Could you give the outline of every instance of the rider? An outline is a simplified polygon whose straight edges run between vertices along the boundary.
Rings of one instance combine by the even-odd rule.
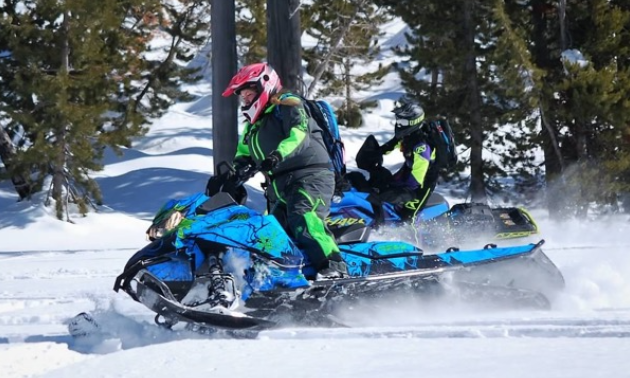
[[[380,154],[387,154],[397,148],[402,152],[405,160],[400,169],[393,175],[385,168],[379,165],[370,172],[369,186],[378,189],[378,197],[382,201],[394,204],[403,218],[410,219],[422,208],[434,190],[437,183],[439,171],[434,163],[436,151],[429,145],[426,135],[423,129],[425,114],[421,106],[408,101],[404,101],[396,105],[393,111],[395,118],[395,133],[393,138],[380,147]],[[357,182],[357,186],[364,186]]]
[[[234,161],[236,170],[246,165],[256,166],[264,173],[269,184],[266,191],[270,213],[275,216],[307,256],[317,272],[316,279],[341,278],[348,275],[347,266],[343,261],[336,243],[324,221],[329,212],[335,184],[335,180],[329,156],[320,133],[310,132],[319,126],[307,114],[300,97],[282,90],[281,81],[275,70],[266,63],[258,63],[242,67],[231,80],[222,96],[239,95],[242,102],[241,110],[246,120],[244,131],[240,137]]]

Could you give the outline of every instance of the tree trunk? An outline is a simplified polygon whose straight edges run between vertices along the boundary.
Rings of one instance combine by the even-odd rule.
[[[301,4],[301,0],[267,0],[267,32],[268,62],[278,73],[285,88],[295,93],[304,94],[304,84],[302,79],[301,60],[301,38],[300,17],[299,8]]]
[[[560,31],[561,47],[562,52],[568,48],[567,36],[566,23],[566,0],[559,0],[558,9]]]
[[[554,121],[553,106],[554,99],[543,92],[539,101],[540,116],[542,128],[541,134],[544,157],[547,204],[550,215],[554,218],[560,218],[564,215],[565,203],[567,199],[567,193],[563,176],[564,164],[557,135],[557,129]],[[551,73],[553,78],[553,72],[562,67],[558,67],[559,62],[555,62],[551,59],[546,37],[547,22],[542,9],[546,8],[547,4],[546,0],[532,0],[531,5],[532,13],[534,58],[536,65],[540,68]],[[546,80],[554,80],[550,78]]]
[[[213,153],[214,163],[216,172],[218,164],[224,161],[232,162],[235,154],[238,140],[238,100],[237,96],[224,97],[221,95],[236,72],[237,68],[236,37],[235,10],[235,0],[221,0],[213,2],[211,9],[212,59],[212,94]]]
[[[11,162],[14,158],[16,154],[14,146],[7,132],[0,126],[0,158],[9,172],[11,172]],[[28,198],[33,191],[33,187],[21,174],[11,173],[11,180],[18,195],[20,200]]]
[[[64,210],[67,210],[62,199],[64,185],[66,180],[64,169],[66,165],[66,126],[65,121],[62,121],[57,127],[55,134],[55,155],[52,162],[53,177],[52,182],[52,196],[56,203],[56,214],[59,219],[62,219]],[[69,15],[67,10],[63,15],[62,28],[62,36],[61,61],[59,74],[65,82],[68,78],[69,68],[69,56],[70,52],[69,45]],[[58,95],[58,99],[57,106],[62,110],[67,104],[67,89],[64,84],[64,87]]]
[[[350,71],[351,71],[350,59],[344,59],[344,80],[345,90],[346,104],[346,108],[347,120],[351,119],[353,102],[351,97],[352,93],[351,75]],[[352,126],[349,121],[347,126]]]
[[[464,1],[463,18],[463,25],[466,54],[464,66],[464,77],[467,81],[467,107],[469,118],[471,137],[471,174],[470,193],[472,202],[476,202],[487,203],[487,199],[484,176],[482,152],[483,152],[483,140],[484,136],[481,112],[481,100],[477,78],[476,58],[475,47],[475,24],[473,18],[476,4],[475,0]]]

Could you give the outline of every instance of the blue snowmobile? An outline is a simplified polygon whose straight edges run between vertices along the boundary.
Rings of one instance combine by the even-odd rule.
[[[369,181],[359,171],[346,174],[349,179],[343,195],[332,202],[330,214],[327,219],[327,226],[333,230],[361,223],[374,229],[386,226],[403,227],[412,231],[421,247],[431,251],[471,241],[495,241],[525,238],[539,233],[539,229],[533,218],[526,209],[518,207],[501,207],[493,208],[483,203],[461,203],[450,206],[447,200],[439,193],[433,192],[424,207],[418,212],[380,200],[378,193],[378,185],[374,182],[391,180],[391,173],[383,165],[383,158],[378,141],[371,134],[362,145],[356,157],[357,167],[368,172],[370,177]]]
[[[369,241],[370,227],[360,224],[337,229],[334,235],[349,269],[349,278],[314,281],[315,272],[307,259],[275,218],[245,206],[244,173],[235,174],[227,169],[219,175],[225,175],[227,184],[211,195],[200,193],[185,198],[170,200],[159,210],[147,232],[151,243],[132,256],[115,282],[114,291],[121,290],[156,313],[155,322],[169,329],[179,322],[206,328],[261,329],[277,325],[277,320],[290,316],[304,323],[321,324],[333,312],[358,300],[375,300],[393,295],[439,298],[457,292],[460,299],[505,304],[511,307],[549,308],[551,296],[565,285],[562,274],[541,249],[543,242],[503,248],[490,244],[478,249],[464,251],[453,248],[437,254],[426,254],[413,244],[397,241]]]

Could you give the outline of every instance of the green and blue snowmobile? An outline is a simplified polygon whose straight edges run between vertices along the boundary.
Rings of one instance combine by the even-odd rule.
[[[511,307],[550,308],[550,298],[564,285],[563,275],[541,249],[543,242],[507,247],[488,244],[478,249],[462,250],[451,248],[440,253],[427,254],[413,244],[397,241],[369,241],[370,227],[359,224],[336,230],[335,236],[349,271],[349,276],[336,279],[314,281],[315,273],[308,260],[274,217],[244,206],[242,180],[230,187],[231,193],[219,192],[210,196],[203,193],[169,201],[160,209],[147,232],[152,242],[132,256],[116,280],[114,290],[121,290],[153,311],[157,323],[169,329],[179,322],[208,328],[259,329],[283,325],[278,319],[292,318],[300,323],[319,324],[337,310],[359,301],[373,301],[394,296],[401,298],[436,298],[456,293],[465,299],[487,303],[501,303]]]

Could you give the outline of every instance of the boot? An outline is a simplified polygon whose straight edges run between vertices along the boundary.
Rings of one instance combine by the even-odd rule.
[[[335,259],[327,259],[322,266],[318,271],[316,275],[316,280],[320,280],[337,279],[348,277],[349,275],[346,263],[342,261],[338,261]]]
[[[186,295],[181,302],[182,304],[193,307],[204,305],[211,308],[222,307],[229,309],[236,305],[236,288],[233,277],[229,274],[224,273],[219,259],[215,256],[211,256],[208,261],[209,265],[208,274],[197,277]]]

